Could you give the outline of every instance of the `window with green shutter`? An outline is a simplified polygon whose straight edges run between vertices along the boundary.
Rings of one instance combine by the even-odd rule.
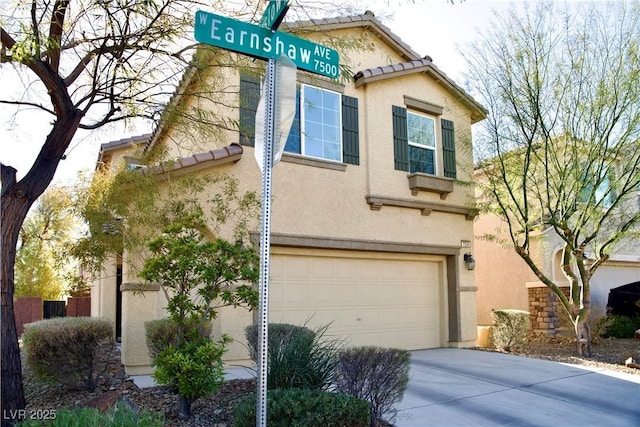
[[[356,98],[343,95],[342,98],[342,125],[343,147],[343,162],[350,164],[359,165],[359,131],[358,108],[358,99]]]
[[[428,115],[410,111],[403,107],[397,106],[392,106],[393,143],[394,147],[394,166],[396,170],[406,171],[410,173],[421,173],[431,175],[438,175],[437,154],[436,119]],[[453,121],[441,119],[443,173],[445,177],[456,179],[455,135]]]
[[[239,141],[241,145],[250,146],[255,146],[255,116],[260,96],[260,80],[258,75],[242,72],[240,74],[240,106],[239,129]]]
[[[357,98],[347,96],[328,90],[307,85],[301,85],[298,90],[296,98],[296,111],[294,121],[285,146],[285,152],[293,153],[311,157],[357,165],[359,165],[359,135],[358,102]]]
[[[407,130],[407,112],[405,108],[397,106],[392,106],[393,130],[394,158],[395,170],[409,171],[408,147]]]
[[[443,155],[443,164],[444,176],[446,177],[455,179],[457,177],[456,168],[455,138],[454,125],[453,121],[442,119],[441,120],[442,139]]]

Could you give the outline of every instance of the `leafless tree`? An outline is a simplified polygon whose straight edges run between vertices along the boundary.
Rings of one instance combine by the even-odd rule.
[[[629,247],[638,236],[639,210],[637,197],[640,181],[640,49],[640,4],[636,1],[604,3],[561,7],[550,2],[539,2],[496,18],[492,29],[477,40],[467,53],[470,68],[469,77],[473,91],[490,112],[476,138],[482,160],[477,175],[484,211],[502,218],[504,227],[489,237],[509,243],[541,281],[555,293],[574,325],[579,355],[590,355],[591,333],[588,322],[591,310],[590,283],[594,273],[612,254]],[[565,295],[542,260],[536,256],[536,241],[542,233],[562,247],[561,270],[569,286],[569,296]]]

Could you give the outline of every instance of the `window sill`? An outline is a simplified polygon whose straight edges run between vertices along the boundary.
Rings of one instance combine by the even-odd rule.
[[[440,199],[445,200],[449,193],[453,192],[453,180],[446,178],[442,178],[419,173],[412,173],[407,175],[409,183],[409,187],[411,190],[413,196],[417,195],[421,191],[432,192],[440,195]]]
[[[309,157],[288,153],[283,153],[281,160],[285,162],[300,164],[302,165],[327,169],[342,171],[346,171],[347,164],[331,161]]]

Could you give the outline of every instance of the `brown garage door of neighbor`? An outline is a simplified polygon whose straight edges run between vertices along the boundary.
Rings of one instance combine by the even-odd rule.
[[[329,335],[344,338],[349,345],[371,345],[402,348],[410,350],[439,347],[444,343],[443,319],[445,303],[444,296],[444,258],[434,256],[369,252],[286,248],[273,247],[270,265],[271,278],[270,287],[270,322],[280,322],[300,325],[306,323],[312,327],[330,324]]]

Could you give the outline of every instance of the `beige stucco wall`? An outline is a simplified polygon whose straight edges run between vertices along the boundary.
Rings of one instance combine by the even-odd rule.
[[[526,264],[515,252],[512,246],[504,246],[494,241],[490,241],[483,238],[486,234],[492,234],[503,225],[497,217],[482,214],[474,223],[475,243],[475,252],[473,252],[476,263],[475,272],[478,289],[477,296],[477,325],[493,325],[491,314],[492,309],[513,309],[528,310],[528,300],[527,283],[537,282],[537,279]]]
[[[463,348],[470,347],[476,345],[477,335],[477,328],[476,323],[477,313],[476,304],[477,306],[475,286],[464,290],[459,293],[459,298],[461,322],[462,327],[461,332],[461,340],[457,342],[451,342],[450,347]]]
[[[101,272],[100,276],[95,278],[92,283],[91,290],[91,316],[101,318],[113,322],[113,330],[115,335],[116,307],[116,265],[114,259],[108,259],[103,266],[104,270]]]

